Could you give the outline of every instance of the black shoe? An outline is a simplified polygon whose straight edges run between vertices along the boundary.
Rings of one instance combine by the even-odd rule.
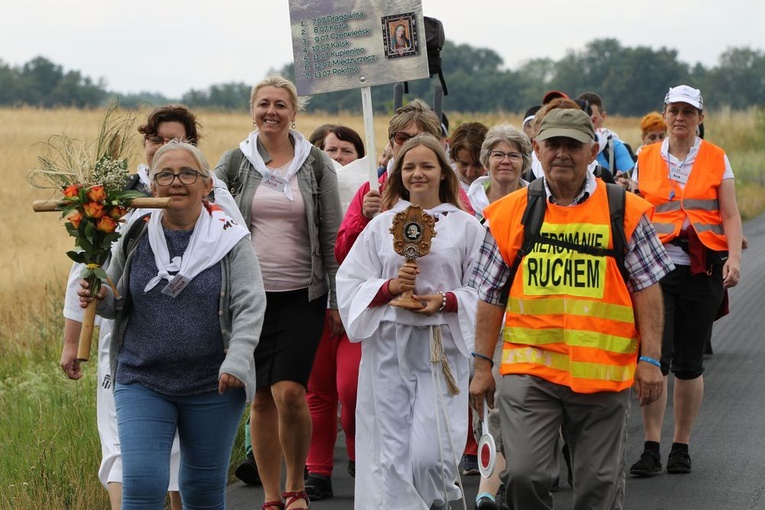
[[[475,510],[499,510],[499,507],[496,502],[487,497],[482,497],[476,501]]]
[[[679,450],[674,450],[670,452],[667,463],[667,472],[671,474],[686,474],[691,472],[691,460],[687,451]]]
[[[349,474],[352,478],[355,478],[355,461],[351,460],[348,463],[347,470]]]
[[[658,455],[650,451],[644,451],[641,456],[640,460],[631,466],[630,470],[630,474],[637,477],[648,477],[660,473],[662,469],[660,458]]]
[[[463,455],[463,469],[462,474],[466,476],[472,476],[480,474],[478,463],[477,455]]]
[[[251,455],[235,469],[235,476],[244,483],[250,485],[261,485],[258,469],[253,457]]]
[[[311,501],[316,501],[333,497],[333,492],[331,478],[327,476],[316,474],[310,474],[308,478],[305,482],[305,490]]]

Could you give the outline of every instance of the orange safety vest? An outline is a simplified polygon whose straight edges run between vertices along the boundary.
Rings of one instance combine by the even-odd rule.
[[[721,215],[719,209],[718,192],[725,169],[724,150],[703,140],[702,141],[687,182],[683,188],[668,177],[669,173],[668,165],[662,156],[660,143],[645,146],[640,152],[638,161],[640,190],[643,197],[655,206],[654,226],[662,243],[666,244],[679,236],[686,217],[697,233],[699,238],[707,248],[718,251],[728,250],[728,244],[724,233]]]
[[[589,255],[545,244],[538,244],[524,257],[513,280],[506,309],[503,336],[504,342],[500,374],[528,374],[568,387],[579,393],[625,390],[633,384],[639,338],[635,325],[631,298],[614,257]],[[596,190],[585,202],[574,206],[563,206],[547,203],[540,235],[554,237],[574,243],[613,249],[606,185],[598,179]],[[523,243],[524,227],[521,222],[527,201],[527,192],[516,192],[490,205],[484,212],[489,221],[490,229],[505,263],[510,267]],[[651,213],[651,204],[627,192],[625,208],[625,236],[630,239],[642,215]]]

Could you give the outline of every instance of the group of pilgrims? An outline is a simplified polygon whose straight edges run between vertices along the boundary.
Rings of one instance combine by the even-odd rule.
[[[103,457],[99,473],[114,509],[162,509],[169,495],[172,509],[223,508],[233,445],[247,404],[246,452],[235,473],[245,483],[263,485],[263,510],[299,510],[331,497],[338,421],[344,433],[349,473],[355,478],[354,507],[361,510],[550,509],[561,462],[565,462],[577,509],[620,509],[624,494],[626,417],[632,395],[644,411],[645,452],[629,470],[634,477],[661,473],[660,439],[669,371],[675,375],[675,429],[666,469],[670,473],[690,473],[689,436],[703,395],[703,356],[728,289],[738,283],[743,242],[730,165],[724,151],[699,137],[705,111],[700,91],[685,85],[668,88],[662,112],[652,112],[640,121],[644,143],[636,152],[603,125],[606,114],[601,96],[588,91],[575,99],[555,90],[525,114],[521,126],[465,122],[453,129],[419,98],[399,107],[389,120],[387,145],[379,159],[351,127],[324,124],[307,138],[296,129],[305,102],[290,81],[274,75],[253,86],[250,101],[253,131],[211,167],[198,147],[200,124],[182,104],[157,107],[141,127],[146,159],[131,185],[171,201],[167,209],[133,210],[123,221],[107,272],[117,287],[103,286],[99,294],[98,421]],[[75,349],[83,309],[94,297],[74,266],[70,276],[64,313],[67,320],[61,366],[72,380],[83,376]],[[394,247],[393,219],[419,206],[433,221],[434,232],[427,254],[409,260]],[[497,444],[493,471],[482,477],[475,502],[466,502],[460,478],[478,473],[477,441],[486,430]],[[613,258],[614,237],[606,189],[621,189],[624,245],[623,268]],[[536,245],[524,253],[524,224],[534,186],[543,195],[543,220]],[[403,293],[413,294],[414,308],[395,305]],[[378,182],[367,181],[373,164],[378,167]]]

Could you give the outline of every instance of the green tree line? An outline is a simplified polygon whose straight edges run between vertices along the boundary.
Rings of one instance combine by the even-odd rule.
[[[700,64],[691,65],[678,60],[678,51],[666,48],[654,49],[645,46],[627,47],[614,38],[592,40],[580,50],[570,50],[560,61],[544,58],[530,60],[516,69],[507,69],[497,51],[447,41],[442,51],[443,67],[448,93],[444,101],[444,109],[468,112],[506,111],[521,112],[538,103],[546,91],[555,89],[575,96],[585,91],[595,91],[604,98],[607,110],[613,115],[637,116],[661,108],[663,96],[671,85],[686,83],[701,89],[707,104],[714,108],[726,106],[739,110],[762,105],[765,100],[765,53],[748,47],[730,48],[720,55],[716,66],[707,68]],[[66,71],[60,66],[40,56],[19,67],[11,67],[0,60],[0,106],[28,105],[45,108],[65,106],[83,108],[100,107],[117,100],[124,106],[131,107],[142,103],[155,104],[179,101],[193,108],[241,110],[247,108],[251,84],[231,82],[213,85],[203,90],[191,89],[179,98],[169,98],[158,93],[118,94],[105,88],[103,79],[94,80],[76,71]],[[315,95],[308,109],[332,113],[341,111],[360,112],[360,94],[356,89]],[[372,87],[373,101],[376,109],[382,112],[390,111],[393,104],[393,85]],[[409,81],[407,97],[432,98],[438,79]],[[294,69],[291,63],[270,71],[294,79]]]

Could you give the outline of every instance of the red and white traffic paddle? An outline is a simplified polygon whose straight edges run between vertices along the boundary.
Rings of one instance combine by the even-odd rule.
[[[489,431],[488,422],[488,404],[484,402],[483,410],[482,431],[482,435],[478,444],[478,458],[479,470],[482,477],[489,478],[494,471],[496,459],[496,443]]]

